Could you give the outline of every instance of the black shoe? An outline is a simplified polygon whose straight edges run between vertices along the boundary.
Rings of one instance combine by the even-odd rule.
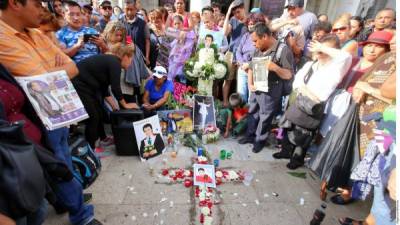
[[[66,207],[59,204],[57,205],[55,205],[53,206],[57,215],[59,215],[64,214],[68,212],[68,209]]]
[[[304,165],[304,162],[300,162],[295,160],[292,160],[286,165],[288,169],[293,170],[294,170]]]
[[[90,221],[87,225],[103,225],[101,222],[96,219],[94,219]]]
[[[83,201],[85,204],[89,203],[92,199],[92,193],[83,193]]]
[[[277,152],[272,155],[274,157],[272,158],[279,159],[289,159],[291,158],[291,154],[289,152],[282,150],[279,152]]]
[[[245,137],[241,139],[237,142],[240,144],[245,144],[254,143],[255,139],[254,141],[254,138],[249,137]]]
[[[258,153],[259,152],[264,148],[265,144],[265,142],[256,142],[256,144],[255,142],[252,150],[254,153]]]

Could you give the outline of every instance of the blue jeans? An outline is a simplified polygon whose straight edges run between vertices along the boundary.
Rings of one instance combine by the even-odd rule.
[[[58,201],[64,206],[68,209],[70,222],[74,225],[85,225],[93,219],[94,211],[94,207],[91,205],[85,205],[83,202],[83,191],[81,185],[75,178],[68,182],[62,181],[58,182],[55,191]],[[69,128],[60,128],[52,131],[47,131],[47,136],[51,147],[55,153],[56,158],[65,162],[72,172],[72,161],[68,143]]]
[[[28,215],[25,217],[21,218],[16,221],[16,225],[41,225],[45,221],[47,214],[47,202],[44,198],[40,206],[37,211]]]
[[[249,95],[248,82],[248,77],[247,73],[240,68],[238,68],[237,75],[237,93],[239,93],[242,98],[243,102],[246,103],[248,102]]]
[[[389,195],[385,191],[387,184],[382,183],[373,187],[374,188],[373,203],[371,209],[371,214],[375,217],[376,224],[383,225],[396,225],[396,219],[395,212],[396,208],[395,204],[391,205],[392,206],[388,205]],[[385,175],[380,178],[385,180],[386,176],[390,175],[391,170],[395,164],[395,157],[394,152],[395,148],[395,144],[392,144],[389,154],[385,157],[386,161],[383,172],[382,171],[381,175]]]

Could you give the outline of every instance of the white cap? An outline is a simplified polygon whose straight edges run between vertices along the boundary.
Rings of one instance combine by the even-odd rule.
[[[160,66],[156,66],[153,71],[153,76],[158,77],[156,78],[161,78],[165,76],[167,76],[167,71],[164,67]]]

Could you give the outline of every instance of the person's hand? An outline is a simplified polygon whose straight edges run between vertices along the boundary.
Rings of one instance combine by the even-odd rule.
[[[143,104],[143,106],[145,109],[151,111],[149,110],[153,110],[153,109],[152,105],[148,104],[144,103],[146,104]]]
[[[178,39],[181,44],[185,39],[186,37],[186,32],[182,31],[179,33]]]
[[[126,109],[139,109],[138,105],[135,103],[126,103],[126,104],[122,106]]]
[[[65,63],[64,59],[61,54],[56,54],[55,59],[55,67],[60,67],[64,65]]]
[[[224,138],[228,138],[229,136],[229,131],[228,130],[226,131],[225,132],[223,136]]]
[[[232,2],[229,7],[227,12],[226,17],[229,17],[232,12],[232,11],[234,7],[234,2],[236,1],[232,1]]]
[[[360,103],[364,100],[365,96],[365,92],[360,89],[356,87],[353,90],[352,97],[355,102],[359,104]]]
[[[256,90],[257,90],[255,86],[251,84],[247,85],[249,86],[249,90],[252,92],[256,92]]]
[[[150,65],[150,59],[146,57],[145,59],[145,63],[146,65]]]
[[[397,197],[396,190],[396,169],[393,169],[390,174],[388,182],[388,186],[387,188],[389,192],[389,196],[394,200],[396,200],[396,195]]]
[[[241,65],[241,69],[246,72],[248,71],[250,67],[249,63],[244,63]]]
[[[83,35],[79,37],[77,43],[72,47],[75,47],[79,49],[82,47],[83,47],[84,43],[84,39]]]
[[[106,44],[104,40],[102,40],[104,39],[99,37],[93,36],[91,37],[90,37],[89,41],[97,45],[100,49],[104,49],[106,48]]]
[[[321,51],[323,47],[323,45],[319,42],[315,40],[314,40],[310,42],[308,46],[309,51],[313,53],[321,52]]]
[[[269,71],[273,71],[276,72],[280,67],[275,63],[271,61],[270,60],[267,64],[267,67]]]
[[[143,158],[148,158],[150,156],[148,152],[144,153],[143,154]]]

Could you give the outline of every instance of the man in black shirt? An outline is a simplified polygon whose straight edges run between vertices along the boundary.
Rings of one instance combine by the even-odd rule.
[[[285,80],[290,80],[293,75],[293,71],[294,59],[293,54],[288,46],[284,43],[280,43],[273,37],[269,28],[264,24],[257,24],[254,31],[251,35],[252,39],[257,50],[256,51],[253,57],[252,65],[248,65],[249,87],[251,94],[249,100],[250,107],[249,108],[248,126],[246,136],[239,141],[239,144],[254,143],[253,152],[257,153],[262,150],[266,143],[272,120],[280,106]],[[253,77],[259,77],[256,79],[260,81],[259,70],[253,70],[257,68],[254,60],[258,57],[266,57],[271,56],[271,61],[265,65],[265,70],[268,70],[268,77],[263,78],[261,75],[261,80],[268,80],[268,85],[267,89],[260,90],[260,88],[254,86]]]

